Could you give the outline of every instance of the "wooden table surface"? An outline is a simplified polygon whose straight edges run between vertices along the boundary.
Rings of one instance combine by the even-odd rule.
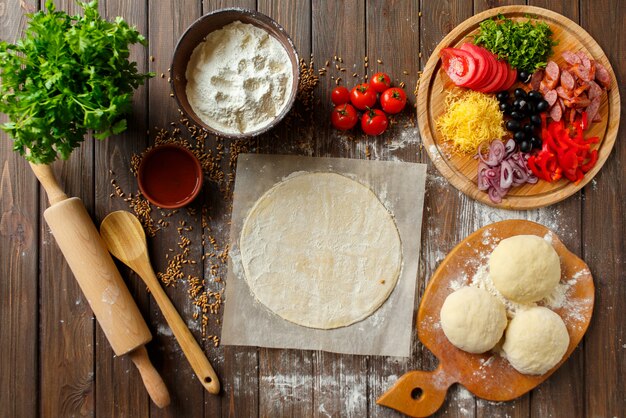
[[[544,385],[512,402],[494,403],[477,399],[459,385],[452,388],[438,416],[527,417],[626,417],[626,289],[624,239],[626,232],[624,216],[626,136],[622,128],[611,156],[597,177],[579,193],[552,207],[522,212],[497,210],[476,202],[455,190],[435,171],[422,147],[417,128],[408,121],[398,123],[380,139],[357,137],[352,141],[329,127],[331,75],[339,75],[353,85],[353,70],[362,77],[364,56],[369,56],[369,74],[379,69],[391,73],[397,83],[404,81],[410,93],[428,56],[445,34],[465,19],[487,8],[524,1],[457,0],[437,1],[206,0],[152,1],[110,0],[99,4],[104,17],[123,16],[149,38],[149,49],[133,49],[140,68],[154,71],[158,76],[136,92],[129,132],[103,142],[88,140],[66,162],[53,165],[65,192],[82,199],[97,223],[112,210],[129,208],[122,198],[110,198],[112,177],[125,192],[137,192],[136,179],[129,171],[130,157],[153,142],[157,131],[178,120],[177,106],[170,96],[167,73],[173,48],[180,34],[198,17],[217,8],[235,5],[258,10],[276,19],[290,33],[302,58],[312,55],[318,68],[338,54],[348,71],[340,74],[332,65],[315,90],[316,102],[311,119],[283,127],[247,145],[251,152],[366,158],[428,163],[429,167],[422,235],[418,281],[419,296],[438,263],[457,242],[478,228],[498,220],[518,218],[534,220],[554,230],[570,249],[588,262],[596,282],[596,307],[589,331],[570,359]],[[0,204],[0,417],[147,417],[292,416],[375,417],[398,416],[396,412],[376,405],[375,400],[407,370],[435,368],[437,360],[414,338],[410,359],[340,355],[325,352],[215,346],[212,339],[203,340],[204,347],[224,386],[220,396],[209,395],[196,380],[152,299],[135,276],[121,269],[155,337],[147,349],[172,394],[172,405],[161,411],[150,402],[136,370],[129,359],[115,357],[41,216],[48,202],[25,161],[11,150],[11,144],[3,132],[0,142],[1,179]],[[626,95],[619,82],[626,80],[626,8],[621,0],[533,1],[528,4],[550,8],[581,24],[603,47],[617,75],[622,98]],[[199,262],[185,267],[185,274],[204,277],[207,291],[222,292],[226,266],[219,261],[201,261],[203,229],[197,217],[184,209],[171,217],[172,224],[149,241],[156,270],[164,271],[168,249],[177,247],[179,236],[174,224],[184,221],[195,228],[184,233],[190,240],[190,257]],[[199,212],[206,205],[210,218],[203,232],[209,230],[223,250],[229,232],[230,202],[223,199],[217,184],[211,179],[193,207]],[[22,7],[37,9],[37,0],[0,0],[0,31],[2,39],[13,41],[26,24]],[[188,282],[165,289],[198,339],[202,338],[201,321],[193,318],[195,310],[188,296]],[[226,177],[233,172],[227,153],[244,145],[223,141],[226,154],[221,164]],[[219,314],[209,314],[207,335],[220,335]],[[76,11],[76,3],[66,0],[55,2],[62,8]],[[207,150],[217,147],[215,138],[207,138]]]

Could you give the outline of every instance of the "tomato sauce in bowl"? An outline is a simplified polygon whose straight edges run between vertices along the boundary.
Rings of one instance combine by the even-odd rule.
[[[161,208],[171,209],[183,207],[193,201],[201,189],[203,178],[201,165],[197,158],[188,150],[178,145],[172,144],[158,145],[148,152],[141,161],[138,172],[139,189],[148,201]]]

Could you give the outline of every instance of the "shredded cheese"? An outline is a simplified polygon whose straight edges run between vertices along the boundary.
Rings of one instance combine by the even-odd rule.
[[[445,103],[445,113],[437,119],[436,125],[446,141],[452,142],[456,151],[465,154],[475,154],[480,144],[485,141],[504,138],[505,134],[503,114],[499,108],[499,103],[495,97],[475,91],[468,91],[460,94],[454,91],[448,94]]]

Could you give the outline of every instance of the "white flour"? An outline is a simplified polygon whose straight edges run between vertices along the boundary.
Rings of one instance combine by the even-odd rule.
[[[194,49],[187,68],[186,77],[188,81],[186,91],[189,102],[194,111],[202,121],[212,128],[230,134],[253,132],[265,127],[283,110],[289,98],[293,78],[291,61],[285,49],[280,42],[264,30],[252,25],[236,21],[208,35],[205,40]]]

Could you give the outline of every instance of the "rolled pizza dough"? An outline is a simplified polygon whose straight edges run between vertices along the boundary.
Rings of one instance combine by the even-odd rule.
[[[315,172],[293,176],[275,185],[256,202],[244,222],[240,238],[241,257],[246,280],[256,299],[280,317],[302,326],[321,329],[331,329],[349,325],[368,317],[384,303],[396,285],[402,267],[402,253],[400,237],[393,217],[369,188],[344,176],[335,173]]]

